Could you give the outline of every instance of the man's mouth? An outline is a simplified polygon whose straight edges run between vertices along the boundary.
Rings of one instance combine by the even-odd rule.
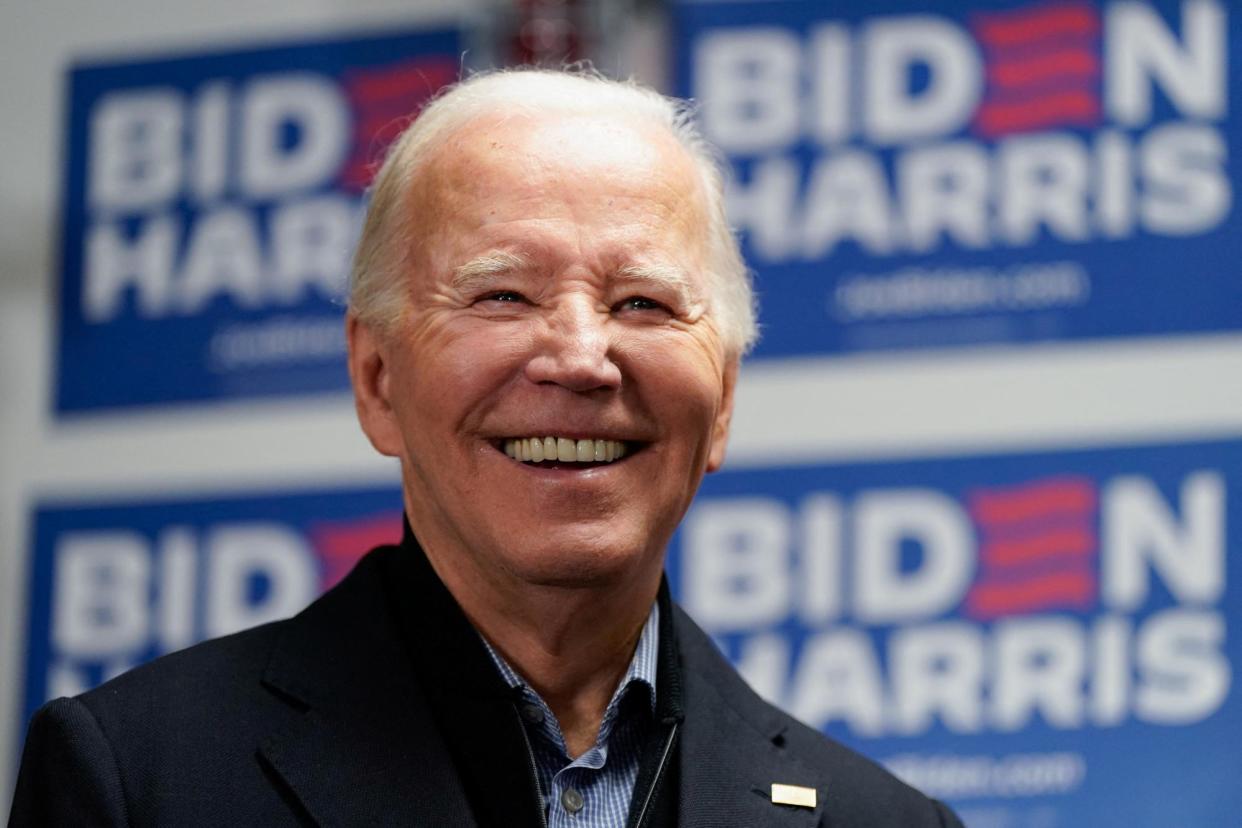
[[[502,440],[502,449],[506,455],[520,462],[536,464],[545,463],[606,464],[618,460],[632,452],[633,446],[622,441],[606,439],[578,439],[548,436],[546,437],[514,438]]]

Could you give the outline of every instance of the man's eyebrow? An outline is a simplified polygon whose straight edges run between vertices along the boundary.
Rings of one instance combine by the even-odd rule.
[[[454,272],[450,282],[452,288],[457,292],[464,295],[471,295],[481,289],[492,287],[496,276],[529,268],[529,260],[521,255],[504,251],[499,251],[481,255],[458,267]]]
[[[663,264],[642,264],[623,267],[617,273],[618,280],[626,282],[647,283],[657,288],[673,292],[687,306],[695,304],[700,298],[694,284],[683,269],[675,266]]]

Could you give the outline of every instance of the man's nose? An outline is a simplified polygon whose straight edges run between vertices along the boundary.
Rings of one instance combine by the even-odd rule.
[[[613,359],[613,332],[609,314],[584,297],[564,300],[549,310],[544,331],[535,354],[526,366],[527,378],[536,383],[558,385],[577,392],[619,388],[621,381],[621,371]]]

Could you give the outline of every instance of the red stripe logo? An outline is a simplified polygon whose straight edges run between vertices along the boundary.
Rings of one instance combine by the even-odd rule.
[[[1052,127],[1097,125],[1101,119],[1100,21],[1097,9],[1084,2],[1045,3],[1009,11],[978,14],[972,18],[972,29],[983,50],[986,68],[985,96],[974,120],[974,131],[987,139]]]
[[[980,574],[964,602],[966,614],[982,621],[1009,615],[1056,609],[1086,610],[1095,603],[1098,591],[1097,565],[1098,551],[1098,496],[1093,481],[1080,477],[1054,477],[1010,487],[976,491],[968,496],[968,509],[980,537],[979,556]]]
[[[359,191],[367,187],[383,159],[388,147],[410,123],[424,104],[441,88],[456,79],[457,65],[452,60],[419,58],[375,69],[361,70],[347,74],[344,79],[345,91],[353,109],[354,125],[352,148],[341,175],[341,186]]]

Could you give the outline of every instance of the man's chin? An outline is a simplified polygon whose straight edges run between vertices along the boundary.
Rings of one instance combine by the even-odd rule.
[[[595,549],[577,547],[531,550],[513,562],[511,573],[519,580],[533,586],[567,589],[587,589],[614,588],[639,574],[644,565],[662,567],[662,560],[658,559],[652,564],[643,550],[611,548]]]

